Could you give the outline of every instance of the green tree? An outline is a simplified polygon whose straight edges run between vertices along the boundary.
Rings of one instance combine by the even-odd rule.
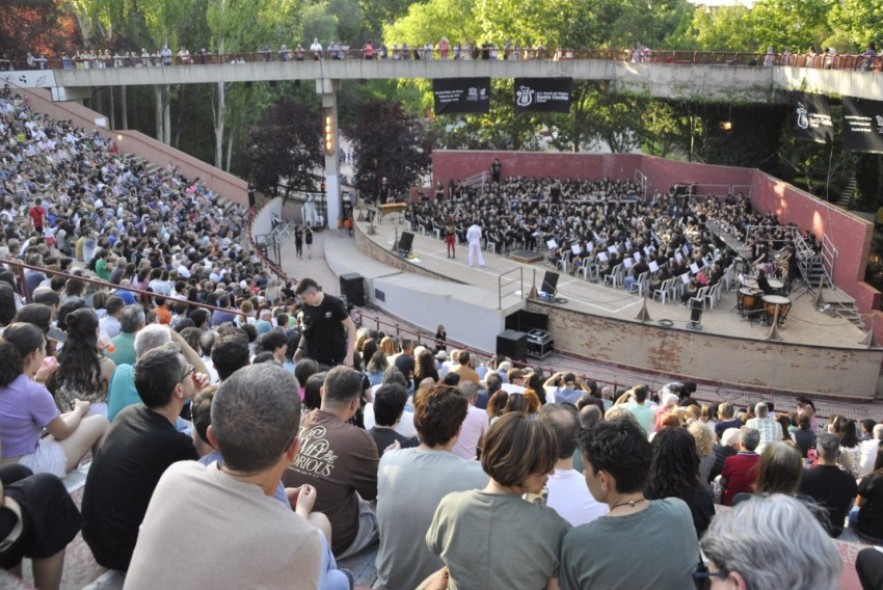
[[[831,5],[825,0],[760,0],[749,13],[748,24],[757,42],[756,50],[763,50],[770,45],[776,50],[804,51],[811,45],[819,46],[832,32],[827,19]]]
[[[247,164],[257,189],[266,193],[275,193],[281,181],[285,181],[287,195],[289,190],[315,190],[318,177],[314,171],[323,165],[321,116],[288,99],[282,99],[269,109],[249,133],[245,149]]]
[[[753,31],[749,24],[750,11],[742,6],[724,6],[715,8],[701,7],[693,12],[688,24],[680,31],[674,35],[670,42],[672,48],[679,49],[694,49],[704,51],[717,51],[721,50],[740,51],[758,51],[760,42],[754,37]]]
[[[400,103],[377,100],[371,100],[361,104],[357,111],[355,123],[345,128],[344,133],[353,142],[354,152],[359,156],[356,163],[355,182],[360,191],[371,195],[380,179],[387,178],[389,187],[397,194],[404,194],[422,174],[426,173],[430,164],[433,145],[433,136],[425,130],[419,120],[407,114]]]
[[[324,2],[312,5],[305,8],[303,12],[300,33],[300,37],[306,43],[305,48],[313,38],[317,38],[325,47],[331,42],[339,39],[338,24],[338,20],[337,16],[329,12],[327,3]]]
[[[883,3],[875,1],[855,0],[841,0],[830,5],[829,21],[832,27],[841,31],[853,45],[856,50],[866,48],[869,42],[881,43],[880,31],[880,25],[883,21]]]

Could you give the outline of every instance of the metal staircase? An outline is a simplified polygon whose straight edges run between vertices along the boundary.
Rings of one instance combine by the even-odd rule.
[[[857,183],[855,175],[853,175],[842,192],[840,198],[836,204],[845,209],[850,209],[857,186]]]
[[[834,284],[832,279],[833,261],[836,256],[836,250],[830,244],[830,251],[826,255],[826,247],[818,254],[809,246],[800,233],[795,231],[793,235],[796,251],[797,264],[802,279],[808,291],[814,294],[820,284],[825,288],[833,288]],[[830,242],[825,236],[824,243],[827,247]]]

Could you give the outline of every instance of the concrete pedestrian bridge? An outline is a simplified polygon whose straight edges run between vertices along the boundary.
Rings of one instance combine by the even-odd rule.
[[[109,67],[82,69],[63,69],[60,62],[50,60],[45,69],[0,72],[0,80],[24,87],[52,89],[54,100],[77,100],[88,96],[94,87],[112,86],[164,85],[303,80],[430,79],[434,78],[489,77],[499,79],[526,77],[548,78],[569,77],[578,80],[608,81],[613,91],[646,95],[662,98],[743,103],[787,102],[787,92],[794,90],[837,96],[845,95],[883,101],[883,78],[879,72],[776,65],[769,67],[742,64],[736,60],[719,63],[702,63],[675,61],[636,63],[609,58],[501,60],[399,60],[329,59],[281,62],[258,59],[231,64],[222,61],[223,56],[215,56],[215,63],[165,66]]]

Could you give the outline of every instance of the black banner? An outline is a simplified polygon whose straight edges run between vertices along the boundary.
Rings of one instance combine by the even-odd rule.
[[[469,113],[489,113],[490,97],[490,77],[486,78],[453,78],[433,79],[434,109],[436,114]]]
[[[879,153],[883,153],[883,102],[852,97],[842,96],[843,112],[843,149],[849,151],[855,151]]]
[[[516,78],[514,82],[515,98],[515,112],[569,112],[572,83],[572,78]]]
[[[826,143],[833,140],[833,128],[827,96],[795,92],[794,97],[794,130],[796,138],[809,140],[821,143]]]

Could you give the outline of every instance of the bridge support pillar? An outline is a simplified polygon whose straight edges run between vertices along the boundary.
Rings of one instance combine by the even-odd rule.
[[[65,102],[70,101],[82,104],[85,99],[91,98],[92,94],[92,87],[51,87],[52,96],[52,100],[56,102]]]
[[[328,228],[335,229],[342,209],[340,185],[339,140],[338,111],[336,93],[339,88],[339,80],[323,79],[316,79],[316,91],[321,96],[322,108],[322,119],[323,145],[325,157],[325,175],[326,223]]]

